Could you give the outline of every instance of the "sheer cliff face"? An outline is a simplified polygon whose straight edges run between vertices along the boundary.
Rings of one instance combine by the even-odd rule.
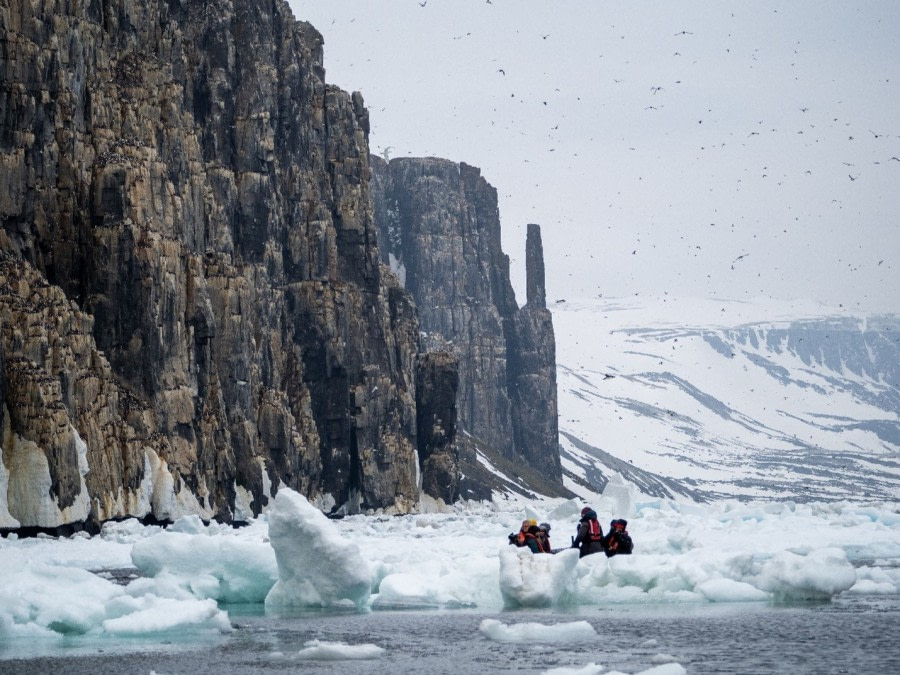
[[[510,282],[508,257],[502,252],[500,223],[496,192],[474,167],[435,158],[382,160],[373,156],[373,188],[382,255],[415,298],[427,345],[450,348],[459,358],[459,427],[512,459],[523,460],[556,481],[561,480],[558,446],[554,339],[551,316],[545,305],[543,257],[538,226],[529,226],[528,263],[528,304],[519,310]]]
[[[405,510],[417,499],[414,397],[417,325],[411,300],[378,263],[367,151],[368,118],[361,98],[324,85],[321,36],[307,24],[295,22],[285,2],[252,0],[193,2],[121,1],[75,3],[0,2],[0,169],[5,187],[0,192],[0,347],[3,444],[0,480],[8,483],[6,504],[0,505],[0,527],[46,527],[132,515],[171,519],[186,513],[239,521],[259,512],[279,485],[289,486],[323,502]]]

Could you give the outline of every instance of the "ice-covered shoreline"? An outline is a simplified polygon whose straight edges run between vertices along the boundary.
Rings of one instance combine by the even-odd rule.
[[[510,607],[669,603],[823,601],[842,593],[900,594],[900,514],[896,504],[723,502],[704,505],[643,498],[622,483],[612,480],[606,494],[593,503],[603,519],[626,516],[636,544],[635,554],[608,559],[600,554],[573,561],[560,573],[563,556],[534,560],[517,583],[504,589],[501,578],[519,558],[505,539],[526,516],[551,522],[554,547],[566,546],[583,502],[579,500],[503,501],[464,504],[438,512],[396,517],[356,516],[330,521],[297,494],[284,490],[272,511],[239,530],[186,517],[166,530],[129,521],[109,525],[95,538],[0,540],[0,570],[7,582],[0,591],[0,636],[153,635],[169,632],[232,630],[221,603],[266,603],[278,607],[345,607],[363,611],[473,607],[490,611]],[[131,567],[142,575],[124,587],[87,571]]]

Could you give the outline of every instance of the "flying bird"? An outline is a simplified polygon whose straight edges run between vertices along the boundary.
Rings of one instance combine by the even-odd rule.
[[[498,72],[505,76],[505,70],[501,69],[498,69],[497,73]]]

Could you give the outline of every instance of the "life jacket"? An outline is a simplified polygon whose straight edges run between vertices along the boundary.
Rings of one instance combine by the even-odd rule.
[[[601,541],[603,537],[602,532],[601,526],[596,518],[586,521],[589,527],[588,539],[593,542],[597,542]]]

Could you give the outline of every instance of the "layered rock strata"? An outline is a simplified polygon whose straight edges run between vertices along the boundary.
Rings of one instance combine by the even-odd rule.
[[[459,428],[511,458],[540,469],[551,480],[561,482],[558,442],[555,344],[551,316],[545,305],[543,257],[539,226],[528,226],[527,257],[528,304],[519,309],[510,280],[508,256],[502,251],[500,220],[496,190],[483,178],[478,168],[437,158],[400,158],[388,162],[372,157],[374,201],[383,261],[392,267],[416,300],[425,344],[451,350],[459,359]]]
[[[0,1],[0,252],[0,378],[3,443],[0,476],[0,527],[50,527],[132,516],[170,520],[187,513],[236,522],[257,514],[282,484],[304,493],[324,507],[407,509],[417,500],[415,375],[418,325],[410,297],[379,263],[367,151],[368,117],[361,97],[325,85],[321,36],[310,25],[296,21],[283,0],[48,2]]]

